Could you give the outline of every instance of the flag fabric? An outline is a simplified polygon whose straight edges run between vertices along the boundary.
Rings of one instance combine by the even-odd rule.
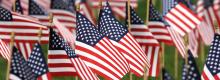
[[[84,60],[86,64],[87,65],[97,74],[105,78],[106,79],[110,79],[117,80],[122,78],[129,70],[129,68],[128,63],[123,55],[116,49],[108,38],[104,37],[104,35],[100,34],[93,24],[86,18],[81,14],[79,13],[77,13],[77,36],[75,44],[76,44],[75,49],[76,53],[80,55],[83,61]]]
[[[85,64],[83,60],[80,59],[80,56],[77,56],[73,50],[64,40],[64,39],[59,36],[56,32],[51,29],[50,30],[50,38],[52,42],[49,43],[51,43],[51,47],[57,50],[64,51],[64,54],[65,52],[67,56],[68,54],[68,58],[69,58],[77,73],[82,80],[99,80],[99,79],[96,74],[94,74],[90,68]]]
[[[181,69],[183,69],[182,72],[182,80],[201,80],[200,74],[195,60],[190,50],[188,50],[188,58],[187,56],[188,60],[187,65],[185,61],[183,64],[183,68]]]
[[[174,44],[179,52],[183,58],[185,57],[186,53],[185,48],[186,50],[186,46],[185,46],[183,38],[181,37],[179,33],[175,31],[172,27],[167,26],[167,30],[168,30],[170,34]]]
[[[30,66],[32,71],[36,76],[38,80],[52,80],[51,74],[50,73],[48,69],[48,66],[44,57],[44,55],[41,47],[39,43],[36,43],[34,47],[32,52],[31,53],[30,57],[29,57],[27,62],[28,64],[28,66]]]
[[[127,0],[110,0],[108,1],[111,5],[111,7],[115,15],[119,16],[120,17],[125,18],[126,17],[125,10],[126,12],[126,7],[123,5],[125,5]],[[89,0],[94,8],[99,8],[99,0]],[[138,0],[130,0],[131,4],[132,7],[137,8],[138,4]],[[105,5],[106,1],[102,1],[103,5],[104,3]]]
[[[150,66],[149,61],[146,56],[146,55],[138,43],[131,34],[130,32],[129,34],[127,27],[126,27],[119,22],[113,15],[111,12],[111,9],[109,3],[107,3],[105,7],[101,11],[99,17],[99,19],[98,28],[101,33],[110,39],[110,40],[118,50],[120,50],[126,58],[129,63],[130,69],[131,67],[131,72],[138,76],[140,76],[144,74],[145,69],[148,69]]]
[[[52,76],[75,76],[77,75],[75,67],[72,63],[71,60],[66,53],[65,49],[64,51],[64,46],[59,45],[63,42],[55,42],[60,40],[58,39],[61,37],[53,37],[53,36],[55,32],[52,30],[50,30],[49,44],[48,59],[48,64],[49,70]]]
[[[163,79],[161,80],[175,80],[173,78],[164,67],[162,70],[162,75]]]
[[[8,42],[10,42],[11,36],[11,32],[14,32],[16,36],[15,39],[15,46],[17,46],[19,50],[20,51],[22,52],[25,58],[26,59],[27,59],[29,54],[31,53],[32,45],[33,44],[37,41],[39,37],[37,36],[41,27],[43,30],[46,29],[46,26],[41,25],[40,22],[35,19],[35,18],[23,15],[21,15],[17,13],[11,12],[7,10],[4,8],[0,7],[1,13],[0,13],[2,16],[0,18],[0,37],[3,41]],[[43,32],[42,35],[42,39],[41,37],[42,43],[44,43],[48,41],[48,39],[47,34],[44,34],[47,32]]]
[[[7,44],[3,41],[0,39],[0,52],[1,56],[9,61],[10,61],[10,53],[11,55],[10,50],[9,46],[7,46]]]
[[[75,30],[76,24],[75,24],[76,22],[75,17],[75,13],[73,13],[71,12],[71,8],[69,7],[67,3],[62,0],[51,0],[51,8],[50,12],[53,14],[53,18],[56,18],[60,23],[67,28],[68,28],[69,31],[73,34],[75,34]]]
[[[169,10],[177,4],[178,3],[174,0],[163,0],[163,15],[166,15],[166,12],[167,14]]]
[[[172,8],[171,9],[164,17],[164,18],[173,29],[177,31],[181,36],[184,36],[185,34],[190,32],[197,27],[197,24],[198,26],[201,22],[201,19],[191,10],[184,5],[185,4],[179,3]]]
[[[87,0],[78,0],[81,2],[79,2],[81,10],[80,8],[80,12],[84,14],[94,25],[96,21],[95,16],[92,10],[91,5],[89,5],[89,1]],[[79,4],[74,4],[77,5]]]
[[[23,14],[23,10],[21,6],[20,0],[16,0],[14,4],[15,4],[15,7],[11,8],[14,9],[16,13],[16,12],[21,14]],[[15,8],[15,9],[14,8]],[[12,10],[13,11],[13,10]]]
[[[9,78],[11,80],[36,80],[36,76],[33,72],[32,74],[31,67],[29,67],[27,62],[25,60],[21,53],[18,51],[16,47],[13,47],[13,51],[11,61],[10,73]]]
[[[149,19],[148,26],[150,31],[153,35],[155,38],[156,39],[160,42],[163,42],[167,44],[171,44],[173,43],[169,33],[166,28],[163,20],[161,15],[160,15],[159,11],[157,11],[154,7],[152,3],[150,4],[149,13]]]
[[[198,57],[198,54],[199,42],[198,38],[199,39],[198,33],[198,29],[196,30],[194,30],[188,34],[188,43],[187,47],[191,52],[194,57]]]
[[[214,38],[211,44],[208,55],[206,59],[206,61],[203,69],[202,74],[201,76],[202,80],[218,80],[220,79],[219,76],[219,65],[218,67],[219,61],[219,56],[220,56],[219,52],[220,48],[219,45],[220,47],[220,41],[219,43],[220,39],[220,35],[219,34],[215,34]]]
[[[159,67],[159,56],[160,48],[159,43],[155,38],[155,37],[150,31],[146,25],[144,24],[144,20],[143,22],[136,13],[134,9],[131,6],[130,10],[131,22],[131,33],[137,41],[141,46],[143,50],[147,56],[147,60],[148,58],[150,62],[150,66],[151,65],[148,72],[148,76],[150,76],[155,77],[159,75],[160,68]],[[147,41],[149,42],[144,42]],[[128,10],[127,11],[128,13]]]

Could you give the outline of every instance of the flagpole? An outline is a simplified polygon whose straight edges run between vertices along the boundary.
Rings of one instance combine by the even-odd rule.
[[[188,36],[187,33],[184,37],[185,47],[186,45],[185,52],[186,52],[185,57],[185,66],[188,66],[188,52],[187,48],[188,42]],[[188,74],[188,70],[186,68],[186,74]]]
[[[38,41],[40,45],[41,43],[42,31],[42,27],[40,27],[39,29],[38,36],[39,38]]]
[[[174,74],[176,79],[178,79],[178,52],[176,48],[175,50],[175,63],[174,68],[175,66],[174,70],[175,68],[174,72],[175,70],[175,74]]]
[[[166,44],[162,43],[161,42],[162,50],[160,54],[160,57],[161,61],[160,59],[161,65],[160,63],[161,68],[160,66],[161,70],[160,68],[161,72],[163,68],[164,68],[165,64],[165,59],[164,61],[165,57],[165,54],[164,56],[165,52],[165,45]],[[160,78],[161,76],[161,80],[163,80],[163,76],[162,71],[160,75],[161,75]]]
[[[150,0],[146,0],[146,23],[148,26],[149,18],[149,6]],[[145,68],[144,76],[144,80],[148,80],[148,73],[149,69],[148,71],[146,66]]]
[[[13,52],[13,47],[15,34],[14,32],[11,32],[11,36],[10,47],[10,52],[9,56],[10,54],[7,67],[8,71],[7,69],[7,75],[6,80],[9,80],[10,72],[11,59],[12,57],[11,56]]]

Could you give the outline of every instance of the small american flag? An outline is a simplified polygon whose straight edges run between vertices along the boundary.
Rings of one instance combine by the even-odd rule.
[[[1,7],[0,8],[1,12],[0,13],[1,14],[0,19],[0,37],[3,41],[10,42],[11,32],[15,32],[16,37],[15,38],[15,44],[18,48],[24,55],[25,59],[27,59],[29,54],[31,53],[32,45],[33,44],[40,38],[37,36],[39,32],[39,28],[46,29],[46,26],[41,25],[39,21],[34,18],[32,18],[28,16],[22,15],[15,13],[9,11]],[[43,42],[48,41],[48,38],[46,34],[45,36],[43,32],[42,37],[42,43],[45,43]]]
[[[179,33],[175,31],[172,27],[167,26],[167,30],[168,30],[170,34],[174,44],[179,52],[183,58],[185,57],[186,53],[185,48],[186,50],[186,47],[184,43],[183,39],[179,34]]]
[[[31,67],[29,67],[27,62],[25,60],[21,53],[18,51],[16,47],[13,47],[13,51],[11,60],[10,75],[9,79],[12,80],[36,80],[36,76],[33,72],[32,74]]]
[[[158,41],[154,38],[153,34],[149,31],[148,27],[144,24],[144,20],[143,22],[136,13],[134,9],[131,6],[130,10],[131,16],[131,33],[137,41],[141,46],[143,50],[147,56],[147,59],[149,59],[151,67],[149,68],[148,75],[151,76],[155,77],[159,75],[159,69],[160,71],[159,64],[159,55],[160,47]]]
[[[182,73],[182,80],[201,80],[200,74],[195,60],[190,50],[188,50],[188,60],[187,65],[184,61],[183,66],[183,67],[182,70],[183,68]]]
[[[77,36],[75,44],[76,44],[76,53],[80,55],[83,61],[84,60],[87,66],[88,65],[94,72],[103,77],[106,79],[112,79],[117,80],[122,78],[129,70],[128,62],[127,62],[125,58],[113,45],[109,39],[100,34],[93,24],[86,18],[81,14],[79,13],[77,13]]]
[[[172,8],[170,10],[164,17],[165,19],[172,28],[173,26],[173,29],[177,31],[181,36],[184,36],[185,34],[190,32],[198,26],[201,22],[201,20],[195,13],[182,3],[181,2],[179,3]]]
[[[168,71],[164,68],[162,68],[162,75],[163,79],[161,80],[174,80],[172,76],[171,76],[169,72],[168,74]]]
[[[75,24],[76,22],[75,17],[75,13],[73,13],[71,12],[71,8],[69,8],[69,5],[65,2],[62,0],[52,0],[51,3],[51,8],[50,12],[53,14],[53,18],[56,18],[61,24],[67,28],[68,28],[69,31],[73,34],[75,34],[75,30],[76,24]]]
[[[147,70],[150,66],[149,61],[146,56],[146,55],[138,43],[131,34],[131,33],[128,32],[127,27],[121,24],[113,15],[111,11],[111,9],[109,4],[107,1],[107,5],[101,10],[99,18],[100,19],[98,25],[99,30],[103,35],[107,36],[114,45],[119,50],[120,50],[122,54],[126,57],[127,61],[129,61],[129,65],[131,69],[131,72],[137,75],[138,76],[140,76],[144,74],[144,71],[147,67]]]
[[[9,62],[10,58],[10,53],[11,55],[10,51],[9,46],[7,46],[5,42],[0,39],[0,53],[3,57],[4,58],[8,60]]]
[[[206,60],[203,70],[202,75],[202,79],[205,80],[218,80],[220,79],[219,74],[220,70],[219,63],[220,65],[219,61],[220,57],[219,59],[220,55],[220,36],[219,34],[215,34],[214,39],[211,44],[209,51],[208,58],[207,56]]]
[[[163,42],[167,44],[172,44],[173,42],[168,31],[167,30],[165,26],[166,26],[164,23],[164,22],[161,15],[160,15],[159,11],[157,11],[152,3],[150,4],[149,17],[149,21],[148,26],[150,31],[159,42]]]
[[[31,53],[30,57],[28,59],[28,66],[30,66],[32,70],[32,71],[36,76],[38,79],[39,80],[52,80],[51,74],[49,73],[48,66],[44,57],[44,55],[41,47],[39,43],[36,43],[34,47],[32,52]]]
[[[63,43],[62,45],[60,44],[64,42],[63,38],[62,40],[61,37],[57,37],[56,35],[58,34],[55,35],[56,32],[55,31],[51,29],[50,32],[49,46],[48,57],[48,63],[49,71],[51,72],[52,76],[73,76],[77,75],[76,70],[74,66],[71,61],[71,60],[66,53],[67,52],[63,49],[65,49]]]
[[[126,17],[125,10],[126,12],[126,8],[125,5],[127,0],[111,0],[107,1],[111,4],[111,7],[113,11],[115,14],[116,15],[120,17],[125,18]],[[99,6],[99,0],[89,0],[94,8],[98,8]],[[132,7],[137,8],[138,4],[138,0],[130,0],[131,4]],[[107,2],[103,0],[102,4],[103,3],[104,4]]]
[[[64,39],[59,36],[56,32],[51,29],[49,30],[51,31],[50,38],[52,41],[51,43],[55,43],[51,45],[52,47],[53,48],[59,50],[63,50],[66,54],[67,56],[68,54],[68,57],[73,65],[76,71],[82,80],[97,80],[99,79],[91,70],[84,62],[84,61],[79,58],[81,57],[76,56],[75,52],[73,50],[64,40]]]

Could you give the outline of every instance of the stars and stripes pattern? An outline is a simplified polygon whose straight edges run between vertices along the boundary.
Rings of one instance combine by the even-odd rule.
[[[78,0],[81,2],[79,2],[81,10],[80,8],[80,12],[86,16],[94,25],[96,21],[95,16],[90,5],[89,6],[89,1],[87,0]],[[74,5],[79,5],[77,3]]]
[[[80,55],[82,60],[84,60],[86,64],[87,65],[97,74],[105,78],[106,79],[110,79],[117,80],[122,78],[129,70],[128,62],[127,62],[125,58],[113,45],[109,39],[105,37],[96,30],[95,26],[86,18],[81,14],[79,13],[77,13],[77,36],[75,44],[76,44],[75,48],[76,53]]]
[[[69,5],[65,2],[62,0],[52,0],[51,3],[51,8],[50,12],[53,14],[53,18],[57,18],[57,19],[61,24],[62,22],[62,25],[66,27],[72,34],[75,34],[76,20],[75,13],[72,13],[70,7],[69,9]]]
[[[34,47],[32,45],[38,40],[38,36],[37,36],[41,27],[43,30],[46,29],[46,26],[41,25],[39,21],[38,21],[34,18],[28,17],[30,16],[21,15],[17,13],[11,12],[1,7],[0,6],[1,11],[0,14],[2,15],[0,21],[0,27],[1,25],[0,34],[1,35],[0,37],[3,41],[10,42],[11,36],[11,32],[15,32],[16,37],[15,38],[15,46],[17,46],[19,50],[20,51],[22,52],[26,60],[29,57],[27,56],[31,53],[31,49]],[[42,43],[44,43],[48,41],[48,35],[44,33],[48,33],[45,31],[43,31],[42,36]]]
[[[153,35],[155,38],[156,39],[160,42],[163,42],[167,44],[171,44],[173,43],[169,33],[166,28],[163,20],[161,15],[160,15],[159,11],[158,11],[155,9],[153,4],[151,2],[150,6],[149,15],[149,19],[148,26],[150,31]]]
[[[10,59],[10,53],[11,55],[10,50],[8,45],[7,47],[7,44],[3,41],[0,39],[0,52],[1,56],[9,61]]]
[[[66,53],[67,52],[63,49],[65,49],[64,44],[60,44],[64,42],[65,41],[60,38],[62,37],[59,37],[55,36],[55,30],[54,32],[51,28],[50,32],[49,43],[48,59],[48,64],[49,70],[52,76],[75,76],[77,75],[76,70],[74,66],[71,61],[71,60]]]
[[[159,53],[160,49],[159,42],[155,39],[153,35],[144,23],[145,22],[141,20],[132,7],[130,8],[131,14],[131,33],[137,41],[141,46],[143,50],[147,56],[147,59],[149,59],[151,67],[149,68],[148,75],[151,76],[155,77],[159,75]],[[138,28],[141,26],[142,26],[142,28]],[[149,41],[150,42],[145,42],[145,41]]]
[[[183,66],[182,70],[183,68],[182,73],[182,80],[201,80],[200,74],[195,60],[190,50],[188,50],[188,58],[187,56],[188,60],[187,65],[185,61],[184,63]]]
[[[32,71],[36,76],[38,80],[52,80],[51,74],[50,73],[48,69],[48,66],[44,57],[44,55],[41,47],[39,43],[35,43],[35,45],[32,52],[31,53],[30,58],[29,56],[27,63],[28,61],[28,66],[30,66],[32,70]]]
[[[77,73],[82,80],[99,80],[99,79],[96,74],[94,74],[90,68],[85,64],[83,60],[81,60],[79,56],[77,56],[71,47],[65,42],[63,38],[60,37],[56,32],[51,29],[50,28],[51,33],[50,35],[50,39],[52,39],[52,43],[55,43],[52,45],[51,46],[57,49],[63,50],[68,56],[68,58],[69,58]]]
[[[175,80],[173,78],[168,72],[165,68],[162,68],[162,75],[163,79],[161,80]]]
[[[111,9],[108,3],[107,4],[102,10],[101,10],[99,18],[100,19],[98,24],[98,28],[101,33],[106,36],[107,36],[117,49],[121,51],[124,56],[126,57],[127,61],[129,61],[129,65],[131,69],[131,72],[138,76],[140,76],[144,74],[144,70],[149,68],[150,66],[149,61],[146,56],[146,55],[138,43],[131,34],[131,33],[128,32],[127,27],[126,27],[123,25],[117,20],[116,19],[111,12]]]
[[[10,74],[9,79],[12,80],[36,80],[36,76],[33,72],[32,74],[31,67],[29,67],[27,62],[25,60],[21,53],[20,53],[16,47],[13,47],[12,57],[10,61],[11,61]]]
[[[206,59],[206,61],[203,69],[202,74],[201,76],[202,80],[218,80],[220,79],[219,75],[220,69],[219,65],[220,49],[220,36],[219,34],[215,34],[214,38],[211,44],[208,55]]]
[[[127,0],[112,0],[108,1],[111,5],[112,10],[115,14],[116,15],[120,17],[125,18],[126,17],[125,10],[126,12],[126,8],[125,5]],[[99,0],[89,0],[94,8],[98,8],[99,6]],[[138,4],[138,0],[130,0],[131,4],[132,7],[137,8]],[[103,4],[107,3],[105,2],[107,1],[102,1]]]
[[[177,31],[181,36],[184,36],[185,34],[190,32],[197,27],[197,25],[201,23],[201,19],[191,10],[184,5],[185,4],[179,3],[172,8],[171,9],[164,17],[164,18],[173,29]]]
[[[188,34],[188,43],[187,47],[191,52],[194,57],[198,57],[199,41],[198,38],[199,40],[199,34],[198,29],[196,30],[194,30]]]
[[[166,12],[167,14],[169,10],[177,4],[178,3],[174,0],[163,0],[163,15],[166,15]]]
[[[170,34],[174,44],[179,52],[183,58],[185,57],[186,53],[185,48],[186,50],[186,47],[184,43],[183,39],[179,34],[179,33],[175,31],[172,27],[167,26],[167,30],[168,30]]]

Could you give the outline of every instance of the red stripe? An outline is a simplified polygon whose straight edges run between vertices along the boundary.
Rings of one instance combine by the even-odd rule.
[[[206,72],[203,71],[202,74],[203,79],[205,80],[209,80],[208,75],[207,77]],[[212,76],[211,74],[210,76]]]

